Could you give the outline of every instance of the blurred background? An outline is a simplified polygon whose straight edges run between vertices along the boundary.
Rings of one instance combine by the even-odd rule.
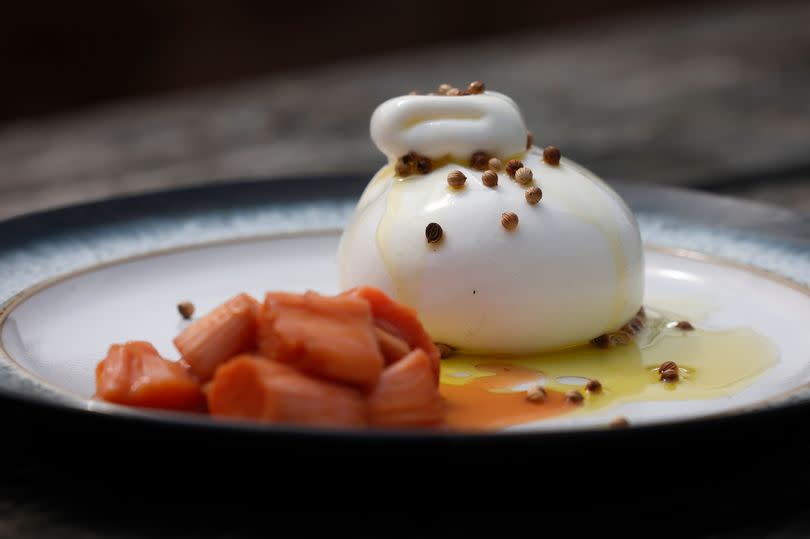
[[[230,1],[52,2],[34,0],[3,2],[0,36],[4,77],[0,89],[0,218],[83,200],[232,178],[371,172],[384,161],[368,137],[368,119],[374,107],[384,99],[416,89],[427,91],[445,81],[458,86],[477,79],[516,98],[539,145],[550,144],[609,179],[673,184],[738,195],[810,213],[810,2],[659,0],[535,2],[451,2],[416,0],[405,2],[304,2]]]

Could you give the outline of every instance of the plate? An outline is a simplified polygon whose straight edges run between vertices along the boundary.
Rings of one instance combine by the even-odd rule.
[[[111,343],[142,339],[153,343],[164,357],[179,359],[171,341],[187,324],[178,315],[175,305],[189,297],[203,314],[243,289],[258,298],[272,288],[300,292],[312,289],[331,294],[339,292],[335,259],[340,229],[279,234],[217,241],[212,243],[169,249],[92,266],[29,288],[9,304],[0,327],[0,345],[14,375],[26,378],[73,407],[122,414],[128,409],[92,400],[95,366]],[[774,344],[778,360],[748,387],[723,398],[631,402],[589,414],[568,416],[514,426],[515,430],[577,429],[604,426],[618,414],[636,425],[691,418],[777,404],[791,396],[802,397],[810,381],[810,304],[810,291],[779,276],[695,252],[648,246],[646,250],[646,308],[678,312],[712,331],[751,327]],[[578,384],[575,373],[561,373],[562,380],[568,375]]]
[[[135,197],[19,218],[1,226],[15,234],[0,245],[2,274],[0,324],[0,390],[6,394],[94,412],[139,415],[143,412],[92,400],[94,367],[110,343],[136,339],[152,341],[166,357],[177,357],[170,340],[184,327],[174,308],[179,301],[191,298],[202,314],[242,289],[259,297],[270,289],[338,291],[335,255],[341,224],[347,220],[362,182],[336,178],[294,180],[207,187]],[[798,216],[792,231],[787,224],[792,216],[770,208],[678,191],[621,185],[617,188],[637,213],[646,247],[645,306],[676,311],[714,329],[751,327],[776,345],[779,361],[745,389],[729,397],[701,400],[629,403],[603,412],[518,426],[515,430],[553,430],[604,426],[611,416],[624,415],[635,425],[681,420],[810,400],[810,316],[810,257],[805,249],[807,228]],[[714,205],[720,226],[694,220],[695,204]],[[172,414],[149,412],[148,416],[159,422]],[[762,228],[764,214],[770,230]],[[221,424],[209,421],[211,429]]]
[[[572,461],[597,445],[602,455],[619,463],[630,447],[637,462],[641,454],[651,457],[676,445],[686,452],[681,459],[703,457],[700,448],[739,447],[797,448],[807,440],[806,430],[791,427],[810,416],[810,294],[810,224],[804,217],[777,208],[677,189],[612,183],[637,214],[647,251],[647,304],[665,303],[677,297],[702,298],[691,306],[705,311],[707,327],[752,326],[778,346],[780,361],[746,389],[726,399],[636,404],[588,416],[548,421],[490,434],[457,433],[313,430],[293,427],[215,421],[206,417],[139,410],[88,400],[93,388],[92,370],[110,343],[133,338],[152,340],[167,356],[176,357],[169,340],[182,326],[174,306],[179,300],[192,299],[201,313],[241,289],[258,294],[269,289],[336,291],[335,249],[339,230],[348,217],[369,175],[230,182],[92,203],[12,219],[0,225],[0,392],[7,413],[27,432],[37,432],[51,439],[96,440],[104,433],[106,444],[138,444],[147,439],[160,439],[159,444],[227,444],[229,449],[291,451],[301,458],[315,447],[375,459],[384,445],[386,454],[453,451],[463,444],[464,465],[474,466],[471,455],[497,451],[536,450]],[[607,419],[623,413],[632,419],[633,429],[606,429]],[[722,468],[735,475],[730,457]]]

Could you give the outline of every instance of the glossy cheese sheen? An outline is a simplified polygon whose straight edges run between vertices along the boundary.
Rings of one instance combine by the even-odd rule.
[[[344,288],[362,285],[376,286],[417,310],[422,321],[434,339],[467,351],[518,353],[538,352],[579,344],[622,326],[640,309],[643,293],[643,256],[637,224],[625,204],[607,185],[584,169],[565,159],[557,167],[545,164],[537,147],[518,156],[534,173],[534,184],[543,190],[542,202],[533,206],[525,201],[525,189],[501,171],[497,188],[488,188],[481,181],[481,172],[451,162],[427,174],[396,179],[391,164],[383,168],[367,187],[343,236],[339,250],[340,285]],[[445,234],[438,244],[427,244],[424,229],[431,221],[440,224]],[[447,186],[447,173],[458,168],[468,177],[464,188],[456,190]],[[515,212],[520,219],[516,231],[506,231],[500,222],[502,212]]]

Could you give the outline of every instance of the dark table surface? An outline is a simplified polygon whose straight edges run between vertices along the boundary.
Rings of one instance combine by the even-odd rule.
[[[66,116],[7,126],[0,133],[0,218],[45,207],[122,194],[221,179],[374,170],[383,159],[368,137],[368,122],[373,108],[385,99],[416,89],[426,91],[445,81],[460,85],[475,79],[516,98],[538,143],[558,145],[565,154],[608,178],[677,184],[717,189],[806,211],[810,210],[810,31],[810,3],[748,3],[738,2],[598,21],[564,29],[476,39],[443,48],[417,50],[299,71],[244,84],[145,101],[125,103]]]
[[[629,18],[596,21],[565,29],[470,41],[443,48],[419,50],[298,71],[248,83],[108,107],[7,126],[0,131],[0,218],[85,200],[234,178],[300,175],[375,169],[383,160],[368,138],[368,121],[374,106],[386,98],[416,89],[428,90],[445,81],[457,84],[476,79],[517,99],[539,144],[556,144],[569,156],[608,178],[694,187],[779,205],[808,214],[810,203],[810,2],[711,5]],[[138,537],[125,523],[78,510],[71,494],[43,494],[52,480],[43,473],[41,463],[17,455],[18,465],[0,471],[0,537]],[[761,511],[746,511],[691,536],[700,537],[810,537],[810,500],[798,499],[770,507],[765,496]]]

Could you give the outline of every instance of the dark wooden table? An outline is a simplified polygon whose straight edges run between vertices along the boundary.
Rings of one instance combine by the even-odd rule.
[[[577,27],[464,42],[451,47],[420,50],[288,73],[249,83],[145,101],[125,103],[72,115],[7,126],[0,133],[0,218],[84,200],[233,178],[280,176],[372,170],[383,160],[368,138],[368,120],[375,105],[387,98],[414,89],[429,89],[444,81],[460,84],[477,78],[517,99],[538,142],[558,145],[566,154],[608,178],[696,187],[780,205],[810,213],[810,2],[710,6],[585,24]],[[0,537],[103,537],[112,534],[109,521],[102,526],[54,506],[59,499],[36,500],[37,467],[33,466],[7,473],[0,489]],[[744,515],[703,537],[810,537],[810,502],[801,502],[774,512]]]

